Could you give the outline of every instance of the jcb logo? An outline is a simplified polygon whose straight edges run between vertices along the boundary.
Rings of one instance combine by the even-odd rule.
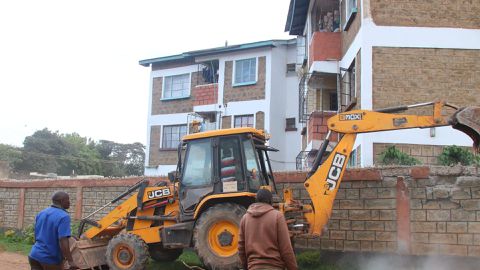
[[[150,191],[147,193],[148,197],[148,199],[158,198],[168,196],[171,194],[170,189],[166,188],[158,190]]]
[[[347,121],[358,120],[362,120],[362,114],[360,113],[354,113],[350,114],[341,114],[339,115],[340,119],[340,121]]]
[[[331,191],[335,189],[337,185],[337,182],[340,177],[342,171],[345,164],[346,158],[346,156],[338,153],[336,153],[333,159],[331,167],[329,169],[327,177],[328,190]]]

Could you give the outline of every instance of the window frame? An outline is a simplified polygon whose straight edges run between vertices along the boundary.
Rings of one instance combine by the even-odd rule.
[[[187,134],[188,125],[186,124],[176,124],[174,125],[164,125],[162,126],[160,148],[162,150],[173,150],[177,149],[178,145],[178,144],[176,146],[172,147],[165,147],[165,128],[178,127],[185,127],[185,134],[183,135],[179,132],[179,139],[178,143],[180,143],[183,136],[188,135]]]
[[[185,72],[187,73],[177,74],[173,75],[163,76],[162,89],[162,96],[161,100],[172,100],[189,98],[191,95],[191,85],[192,73],[190,72]],[[188,75],[188,91],[187,95],[179,97],[165,97],[166,85],[167,78],[172,78],[181,76],[185,76],[183,75]]]
[[[296,118],[294,117],[289,117],[291,118],[286,118],[285,127],[285,131],[297,131],[296,122]],[[290,120],[291,122],[293,118],[293,126],[291,125],[292,123],[289,123]]]
[[[342,0],[345,1],[345,22],[343,26],[343,31],[347,31],[354,19],[358,11],[358,0]]]
[[[233,87],[240,86],[252,85],[257,83],[258,79],[258,57],[249,57],[251,58],[246,58],[238,59],[233,61],[232,74],[232,85]],[[251,60],[254,59],[255,61],[255,78],[253,81],[241,82],[236,82],[236,67],[237,62],[242,61]]]
[[[241,115],[234,115],[233,119],[233,123],[232,124],[233,128],[242,128],[249,127],[248,124],[248,119],[247,122],[247,126],[238,126],[238,127],[235,125],[237,117],[252,117],[252,128],[255,128],[256,123],[255,114],[243,114]],[[242,120],[241,123],[243,122]]]

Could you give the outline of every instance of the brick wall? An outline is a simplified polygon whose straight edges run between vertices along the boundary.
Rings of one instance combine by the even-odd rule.
[[[371,13],[374,21],[377,25],[408,26],[431,27],[475,28],[480,29],[480,1],[472,0],[468,1],[460,0],[452,0],[446,1],[442,0],[422,1],[409,1],[387,0],[370,0]]]
[[[151,126],[150,135],[149,163],[149,166],[156,166],[161,164],[164,165],[173,165],[177,164],[177,149],[161,149],[160,140],[161,126]]]
[[[265,128],[265,116],[264,112],[260,111],[258,112],[257,112],[255,116],[256,118],[256,123],[255,127],[256,129],[260,129],[264,130]]]
[[[412,104],[440,99],[446,100],[450,103],[460,106],[480,104],[480,98],[478,85],[480,85],[480,50],[441,49],[415,48],[395,48],[373,47],[373,110],[385,107]],[[426,110],[416,111],[425,114]],[[429,109],[429,114],[433,111]]]
[[[190,97],[179,99],[165,100],[161,100],[162,98],[163,77],[157,77],[153,79],[152,94],[152,115],[164,114],[181,113],[185,113],[192,112],[195,100],[194,98]],[[191,95],[194,95],[196,86],[205,84],[203,77],[201,72],[192,72],[191,75]]]
[[[222,129],[231,128],[231,122],[232,116],[222,116]]]
[[[257,83],[252,85],[238,86],[232,86],[233,66],[233,61],[225,61],[225,71],[224,94],[224,104],[227,104],[228,102],[239,101],[256,100],[265,99],[265,84],[266,62],[266,57],[258,57],[258,68],[257,72],[258,78]]]
[[[451,167],[431,166],[433,167],[396,167],[347,170],[334,203],[334,209],[326,232],[320,237],[297,237],[295,241],[296,247],[327,250],[393,253],[418,255],[435,254],[439,255],[480,256],[480,174],[477,167]],[[4,227],[17,228],[29,225],[37,211],[50,205],[48,198],[54,190],[66,190],[72,198],[71,216],[78,219],[111,200],[131,185],[137,182],[139,178],[131,179],[115,179],[39,181],[0,181],[0,212]],[[282,172],[276,174],[278,190],[288,187],[293,188],[294,197],[308,204],[309,198],[303,186],[306,172]],[[153,182],[165,180],[164,178],[154,178]],[[107,213],[110,209],[103,210],[100,215]]]
[[[342,31],[342,55],[346,55],[345,54],[352,43],[359,30],[361,26],[361,1],[357,1],[357,13],[355,17],[349,27],[346,31]],[[346,22],[345,5],[346,1],[342,1],[341,4],[341,22]],[[342,28],[343,30],[343,23],[342,24]]]
[[[195,106],[200,105],[204,105],[213,104],[217,103],[218,89],[218,84],[216,83],[214,84],[198,85],[193,88],[192,91],[192,96],[194,101],[193,104]]]

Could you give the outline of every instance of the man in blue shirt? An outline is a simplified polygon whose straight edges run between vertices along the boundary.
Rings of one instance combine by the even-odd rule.
[[[53,194],[52,199],[53,204],[49,207],[43,210],[36,216],[35,227],[35,242],[29,255],[29,262],[32,270],[62,270],[64,258],[68,261],[71,269],[78,269],[72,258],[69,247],[69,243],[68,239],[71,235],[70,224],[70,218],[66,210],[70,207],[69,195],[65,192],[59,191]]]

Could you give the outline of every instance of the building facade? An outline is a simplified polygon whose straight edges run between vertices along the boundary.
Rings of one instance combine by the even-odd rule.
[[[298,77],[295,71],[297,65],[297,39],[290,40],[273,40],[188,52],[177,55],[168,56],[140,61],[140,64],[151,69],[147,133],[147,151],[145,165],[145,175],[165,175],[176,168],[177,158],[177,148],[182,136],[193,132],[238,127],[253,127],[264,130],[271,135],[269,145],[281,151],[270,154],[273,170],[295,170],[295,156],[300,150],[300,130],[298,126]]]
[[[369,110],[441,100],[460,106],[476,105],[480,104],[480,12],[480,2],[455,0],[449,1],[344,0],[291,0],[285,31],[304,39],[304,62],[299,90],[301,112],[300,121],[304,127],[302,144],[304,164],[308,164],[316,149],[325,138],[326,132],[325,120],[334,113],[349,106]],[[445,145],[471,146],[472,142],[468,136],[449,127],[432,128],[360,134],[357,138],[350,164],[354,166],[371,166],[378,163],[379,154],[388,146],[394,144],[402,151],[418,159],[425,165],[435,164],[438,156]],[[406,113],[427,114],[432,110],[418,109]]]

